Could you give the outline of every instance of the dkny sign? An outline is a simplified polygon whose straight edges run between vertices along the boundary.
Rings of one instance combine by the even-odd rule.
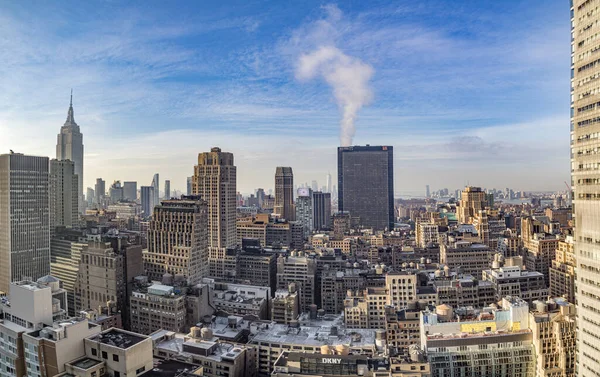
[[[322,358],[321,362],[325,364],[341,364],[342,359],[332,358]]]

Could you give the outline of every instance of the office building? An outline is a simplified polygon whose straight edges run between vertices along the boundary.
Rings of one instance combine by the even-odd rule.
[[[436,224],[428,222],[425,222],[417,218],[416,229],[416,242],[417,246],[422,248],[427,247],[428,244],[439,244],[439,234],[438,230],[439,226]]]
[[[390,373],[390,365],[388,359],[384,357],[374,358],[363,355],[349,355],[337,352],[333,353],[307,353],[291,351],[281,353],[275,364],[274,371],[271,376],[274,377],[313,377],[317,376],[322,377],[353,376],[372,377],[387,377],[392,376]]]
[[[131,202],[120,202],[120,203],[108,205],[107,212],[114,212],[117,219],[126,219],[135,218],[141,215],[141,207],[139,204]]]
[[[371,356],[375,356],[380,353],[375,343],[375,330],[367,329],[353,329],[344,327],[342,317],[333,315],[312,317],[306,313],[301,315],[294,325],[270,324],[257,325],[252,338],[248,343],[257,348],[258,366],[258,376],[270,376],[277,360],[283,351],[292,350],[308,355],[321,353],[322,355],[347,354]]]
[[[79,271],[79,264],[81,257],[81,252],[87,244],[82,231],[70,229],[58,229],[56,233],[51,240],[51,260],[50,273],[61,281],[63,290],[64,288],[67,294],[68,312],[69,316],[75,316],[75,285]]]
[[[289,221],[295,221],[294,196],[293,172],[291,167],[277,167],[275,175],[275,196],[274,213],[280,217]]]
[[[50,201],[51,231],[54,232],[55,227],[60,226],[69,227],[73,227],[78,225],[79,210],[78,209],[79,202],[78,193],[78,178],[74,171],[74,163],[69,160],[56,160],[54,159],[50,161],[50,177],[49,175]]]
[[[572,236],[567,236],[565,240],[559,241],[555,257],[549,270],[549,275],[550,279],[549,284],[549,292],[551,297],[564,297],[569,303],[575,303],[575,287],[576,263],[574,249],[574,241]]]
[[[170,184],[170,180],[165,180],[164,198],[165,199],[170,199],[171,197],[171,191]]]
[[[365,146],[338,147],[338,208],[340,212],[349,212],[352,217],[358,217],[361,226],[378,230],[393,229],[394,225],[394,183],[393,160],[393,146],[370,146]]]
[[[440,263],[444,264],[452,270],[457,270],[464,274],[471,275],[480,280],[482,275],[482,270],[491,268],[492,264],[496,252],[485,245],[480,243],[475,243],[468,241],[455,241],[440,245]]]
[[[164,200],[161,205],[155,207],[148,229],[148,249],[144,253],[144,264],[147,275],[152,280],[161,280],[164,274],[169,274],[173,276],[180,275],[191,285],[198,283],[204,277],[208,277],[208,231],[207,222],[208,210],[206,202],[197,196],[185,196],[181,199]]]
[[[354,293],[350,290],[344,302],[344,314],[345,326],[349,328],[372,329],[386,329],[386,307],[389,303],[389,293],[385,287],[371,287]]]
[[[77,177],[77,193],[78,203],[77,207],[81,213],[84,209],[83,184],[84,154],[83,135],[80,131],[80,128],[74,120],[74,114],[72,102],[72,94],[67,118],[58,135],[57,136],[56,159],[60,161],[65,160],[71,160],[74,164],[74,173]]]
[[[133,181],[127,181],[123,182],[123,199],[127,201],[135,202],[137,199],[137,182]]]
[[[576,367],[576,324],[575,305],[559,298],[535,302],[533,308],[529,314],[529,327],[532,331],[533,342],[536,353],[536,377],[558,376],[575,377]]]
[[[122,321],[125,327],[129,327],[128,309],[126,311],[128,293],[131,291],[133,278],[144,274],[141,245],[129,245],[125,238],[112,238],[110,242],[98,241],[91,241],[81,250],[78,275],[75,282],[75,311],[79,312],[83,310],[103,308],[107,307],[112,314],[120,312],[122,316]]]
[[[332,192],[332,177],[330,173],[328,172],[326,176],[326,188],[325,186],[326,191],[324,192],[331,194]]]
[[[293,283],[286,289],[280,289],[276,291],[271,303],[271,320],[277,323],[288,325],[297,319],[300,313],[299,297],[296,289],[296,285]],[[310,308],[316,310],[316,306]]]
[[[253,316],[262,320],[266,320],[270,318],[269,308],[271,300],[271,291],[270,287],[244,284],[239,284],[224,282],[215,282],[214,279],[203,279],[203,282],[209,285],[209,290],[212,296],[210,301],[216,311],[223,312],[231,315],[243,317],[248,315]]]
[[[257,239],[262,247],[298,249],[302,248],[304,241],[304,230],[302,224],[296,221],[292,222],[271,217],[271,214],[258,214],[255,216],[237,219],[236,223],[237,243],[242,244],[243,239]]]
[[[140,194],[142,215],[144,218],[148,218],[152,215],[154,207],[159,203],[155,203],[154,187],[150,186],[141,186]]]
[[[327,230],[331,229],[331,194],[318,191],[313,193],[312,197],[313,199],[313,228],[318,231],[323,230]]]
[[[124,189],[120,181],[114,181],[112,185],[110,186],[109,191],[109,195],[110,203],[113,204],[123,201],[124,197]]]
[[[10,282],[22,280],[24,278],[37,279],[50,273],[50,228],[49,161],[47,157],[36,157],[15,153],[0,155],[0,261],[0,291],[8,292]]]
[[[481,211],[486,209],[487,204],[486,193],[479,187],[468,186],[461,193],[460,203],[457,209],[457,215],[459,224],[470,224],[475,216]]]
[[[31,355],[24,348],[24,334],[41,330],[48,324],[52,325],[56,319],[63,320],[65,312],[58,300],[54,301],[51,286],[26,280],[11,283],[6,291],[10,294],[0,302],[0,351],[2,368],[1,375],[9,377],[22,377],[28,375],[39,375],[41,371],[26,369],[30,364],[29,359],[36,359],[35,355]]]
[[[316,274],[316,264],[314,259],[306,256],[297,256],[297,253],[293,252],[291,257],[280,255],[277,260],[277,289],[288,289],[290,284],[294,283],[298,292],[301,312],[307,312],[311,304],[315,304]]]
[[[308,238],[311,233],[313,229],[314,222],[313,217],[313,193],[311,189],[303,188],[297,189],[296,210],[296,218],[298,222],[302,225],[304,238]]]
[[[83,346],[85,338],[96,335],[101,332],[101,326],[90,322],[87,318],[73,317],[62,321],[46,324],[42,329],[24,333],[22,337],[25,360],[25,364],[28,376],[36,377],[47,376],[54,376],[66,371],[67,363],[85,356],[85,350]]]
[[[160,184],[159,175],[157,172],[153,177],[151,184],[154,190],[153,189],[154,199],[154,205],[158,205],[160,201]]]
[[[236,245],[236,169],[233,154],[228,152],[222,152],[220,148],[216,147],[209,152],[199,153],[198,158],[198,163],[194,168],[193,187],[193,194],[198,195],[208,203],[209,255],[209,275],[214,276],[219,276],[223,274],[223,267],[222,262],[225,256],[226,249]]]
[[[84,348],[87,357],[70,364],[78,369],[71,368],[71,371],[77,370],[79,376],[93,377],[101,375],[100,371],[103,369],[108,376],[119,377],[136,377],[142,375],[145,371],[150,371],[154,368],[153,351],[153,341],[151,337],[115,328],[111,328],[84,340]]]
[[[503,298],[501,308],[492,307],[480,309],[468,308],[453,308],[445,304],[437,306],[434,311],[428,310],[421,312],[420,331],[421,348],[427,355],[431,368],[431,377],[456,376],[464,375],[467,370],[469,375],[480,376],[534,376],[536,364],[532,333],[528,326],[528,304],[516,297]]]
[[[254,349],[241,344],[222,340],[213,335],[222,330],[205,327],[192,327],[189,334],[162,331],[152,335],[155,345],[154,353],[157,360],[165,359],[158,366],[158,371],[167,363],[171,364],[177,363],[173,366],[168,366],[168,373],[174,371],[183,372],[185,376],[191,377],[195,376],[210,377],[255,377],[257,368],[256,363],[257,356]],[[225,328],[222,333],[234,331],[228,326],[228,318],[234,319],[236,317],[225,317]],[[193,371],[196,366],[201,366],[198,371]],[[171,375],[166,373],[166,377]]]
[[[548,289],[546,285],[545,279],[543,274],[537,271],[532,271],[522,270],[520,266],[506,266],[498,268],[482,270],[482,280],[492,282],[496,295],[496,300],[500,300],[504,297],[509,295],[518,297],[530,303],[536,300],[544,300],[548,295]]]
[[[94,188],[88,187],[86,193],[86,208],[91,208],[96,200]]]
[[[139,284],[135,286],[129,299],[129,304],[131,327],[131,331],[142,334],[150,334],[158,330],[163,330],[177,332],[181,332],[185,331],[186,321],[185,289],[175,288],[173,286],[160,284],[155,282],[151,284]]]
[[[106,193],[105,181],[101,178],[97,178],[96,180],[95,189],[94,189],[96,197],[95,200],[96,205],[97,203],[98,208],[102,208],[104,204],[104,200]]]

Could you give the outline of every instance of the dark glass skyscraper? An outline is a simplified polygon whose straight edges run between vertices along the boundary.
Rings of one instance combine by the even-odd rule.
[[[351,216],[360,218],[360,224],[365,227],[371,227],[377,230],[389,229],[393,228],[394,220],[394,209],[393,146],[370,146],[361,146],[338,147],[338,207],[339,211],[349,212]]]

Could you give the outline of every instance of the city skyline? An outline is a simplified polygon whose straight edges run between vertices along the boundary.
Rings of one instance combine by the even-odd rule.
[[[0,84],[5,89],[0,114],[0,150],[54,156],[52,140],[63,123],[72,86],[77,121],[86,137],[84,189],[93,186],[94,179],[135,181],[148,186],[155,172],[171,180],[173,189],[185,191],[185,183],[198,153],[216,145],[237,155],[239,191],[249,193],[270,183],[276,165],[293,166],[298,182],[322,181],[327,172],[335,172],[336,148],[339,144],[340,113],[332,89],[319,74],[298,75],[299,58],[328,45],[374,69],[368,85],[374,96],[357,112],[355,145],[393,145],[398,152],[395,157],[395,176],[412,178],[395,182],[395,193],[423,193],[423,187],[464,187],[467,182],[486,187],[512,187],[523,190],[562,190],[568,177],[568,96],[563,89],[568,86],[568,18],[559,4],[508,1],[497,4],[448,6],[445,1],[433,1],[425,6],[414,6],[405,1],[394,7],[384,3],[373,6],[305,2],[289,15],[281,5],[247,4],[234,11],[219,4],[185,5],[183,21],[172,8],[143,10],[96,3],[95,23],[83,7],[59,7],[49,4],[26,10],[19,4],[2,4],[3,51]],[[53,13],[56,22],[34,22]],[[31,59],[33,48],[48,61]],[[444,16],[429,13],[435,8],[444,9]],[[270,148],[257,148],[267,140]],[[86,23],[85,32],[76,28]],[[278,162],[268,161],[277,154]],[[38,87],[43,78],[48,84]]]

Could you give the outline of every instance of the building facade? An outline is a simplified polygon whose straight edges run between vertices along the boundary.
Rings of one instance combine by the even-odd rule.
[[[56,155],[56,159],[60,161],[65,160],[71,160],[74,164],[74,173],[77,177],[77,189],[78,207],[80,212],[84,211],[83,180],[84,156],[83,135],[80,131],[79,125],[75,122],[72,101],[72,92],[71,95],[71,100],[68,112],[68,116],[57,137]]]
[[[325,193],[318,191],[313,193],[313,228],[320,231],[321,230],[331,229],[332,225],[331,214],[331,193]]]
[[[185,196],[181,199],[164,200],[161,205],[155,207],[148,229],[148,248],[144,255],[144,262],[146,273],[151,280],[161,280],[164,274],[179,275],[183,276],[189,284],[196,284],[204,277],[208,277],[208,208],[206,202],[197,196]]]
[[[348,211],[352,217],[358,217],[362,226],[379,230],[388,229],[393,229],[394,223],[394,183],[393,160],[393,146],[370,146],[338,147],[338,208],[340,212]]]
[[[74,169],[74,163],[69,160],[56,160],[54,159],[50,161],[49,183],[50,195],[50,211],[52,232],[58,226],[72,227],[77,226],[79,213],[78,206],[79,206],[78,189],[78,179]]]
[[[293,172],[291,167],[277,167],[275,175],[275,200],[274,213],[289,221],[295,221],[294,196]]]
[[[0,260],[0,291],[7,292],[11,281],[21,280],[25,277],[35,280],[50,273],[50,230],[49,159],[45,157],[36,157],[12,153],[0,156]]]
[[[228,152],[222,152],[220,148],[216,147],[209,152],[199,153],[198,158],[198,163],[195,167],[192,187],[194,195],[199,195],[208,203],[209,255],[209,272],[211,276],[222,276],[224,272],[222,262],[225,256],[225,249],[236,246],[236,169],[233,154]]]

